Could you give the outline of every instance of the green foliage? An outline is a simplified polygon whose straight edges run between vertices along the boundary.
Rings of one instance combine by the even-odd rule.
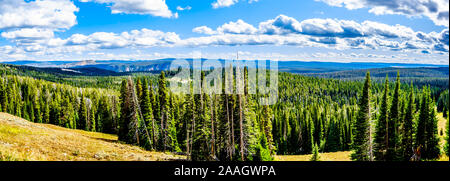
[[[371,88],[370,74],[371,73],[367,72],[365,81],[360,100],[359,104],[359,108],[355,125],[354,126],[353,149],[354,151],[351,156],[352,160],[361,161],[370,161],[370,139],[369,134],[370,130],[369,126],[370,126],[369,122],[371,118],[370,113],[370,86]]]
[[[389,112],[387,131],[388,129],[388,133],[387,139],[388,137],[388,143],[386,153],[386,160],[390,161],[394,161],[399,160],[399,143],[400,139],[399,134],[400,121],[402,120],[400,116],[401,116],[400,107],[400,76],[399,72],[397,72],[397,76],[394,93],[392,99],[391,108]]]
[[[388,117],[388,111],[389,81],[388,76],[386,76],[385,85],[381,104],[380,109],[380,113],[378,119],[376,123],[376,128],[374,141],[375,145],[374,154],[376,160],[378,161],[382,161],[386,160],[386,155],[385,155],[388,149]]]
[[[319,147],[318,147],[316,143],[313,147],[313,153],[311,157],[310,161],[320,161]]]
[[[402,152],[401,159],[404,161],[409,161],[413,154],[414,147],[413,142],[414,144],[414,112],[415,114],[414,107],[415,109],[414,100],[414,96],[413,87],[411,84],[411,89],[408,98],[408,103],[404,117],[404,120],[402,130],[402,142],[401,140],[402,148],[401,146]]]
[[[386,153],[388,149],[402,160],[408,160],[412,155],[412,149],[420,145],[426,146],[426,159],[434,159],[436,154],[437,131],[433,100],[437,100],[437,107],[444,105],[445,92],[441,93],[441,88],[431,87],[421,90],[405,84],[401,84],[398,77],[392,96],[388,92],[390,84],[373,83],[369,73],[365,82],[308,77],[287,73],[279,73],[278,101],[273,105],[268,106],[260,104],[259,100],[267,95],[248,93],[248,69],[244,69],[245,94],[235,93],[237,82],[232,80],[233,76],[228,76],[233,84],[233,94],[184,94],[171,92],[166,86],[173,72],[163,72],[158,76],[145,74],[128,77],[95,77],[67,76],[63,78],[49,74],[44,76],[46,80],[54,80],[63,84],[14,75],[3,76],[0,80],[0,110],[25,118],[31,121],[48,123],[73,128],[116,134],[121,141],[137,145],[150,150],[180,152],[186,152],[193,160],[250,161],[272,161],[275,154],[310,154],[316,152],[333,152],[353,149],[352,159],[357,160],[371,160],[371,147],[375,146],[375,155],[377,160],[397,160],[393,158],[379,159],[378,153]],[[375,132],[370,132],[369,121],[372,117],[376,122]],[[380,144],[386,137],[391,138],[387,147]],[[30,73],[23,72],[22,75],[38,75],[38,72]],[[371,145],[371,136],[375,138],[375,144]],[[210,72],[202,72],[202,79]],[[396,139],[392,140],[391,133],[395,133]],[[417,119],[417,133],[414,125]],[[231,68],[235,75],[238,70]],[[14,70],[10,74],[19,73]],[[401,94],[407,90],[409,94]],[[102,89],[98,86],[111,88]],[[442,110],[449,109],[443,106]],[[419,112],[417,117],[415,109]],[[105,86],[108,81],[110,86]]]

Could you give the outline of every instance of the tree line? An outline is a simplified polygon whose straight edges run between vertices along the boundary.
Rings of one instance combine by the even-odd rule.
[[[309,154],[315,152],[329,152],[354,150],[353,160],[409,160],[419,148],[423,159],[435,159],[440,153],[435,105],[439,105],[437,111],[447,114],[448,108],[448,91],[442,93],[432,87],[420,89],[416,86],[399,82],[399,76],[394,83],[389,83],[388,77],[384,83],[371,83],[369,74],[365,81],[346,81],[304,76],[288,73],[279,73],[279,98],[275,104],[268,106],[259,104],[258,100],[266,95],[248,93],[248,71],[245,67],[244,72],[244,94],[224,94],[225,90],[220,94],[201,93],[192,95],[171,92],[167,86],[171,80],[165,75],[173,75],[173,72],[162,72],[158,75],[137,75],[123,78],[119,86],[112,86],[113,89],[93,88],[83,88],[16,75],[3,75],[0,81],[0,110],[19,116],[34,122],[53,124],[69,128],[117,134],[120,141],[138,145],[149,150],[177,152],[186,154],[192,160],[243,160],[247,161],[272,160],[274,154]],[[202,83],[207,72],[201,72]]]

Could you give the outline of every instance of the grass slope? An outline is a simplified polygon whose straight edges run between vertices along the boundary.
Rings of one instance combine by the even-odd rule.
[[[41,124],[33,123],[23,119],[4,113],[0,113],[0,160],[8,160],[12,161],[16,160],[63,161],[106,161],[110,160],[119,161],[149,161],[170,160],[185,159],[184,157],[167,153],[146,151],[138,147],[120,143],[117,140],[117,136],[113,135],[75,130],[69,129],[47,124]]]
[[[320,153],[320,160],[323,161],[351,161],[350,157],[351,153],[350,151],[343,151],[345,152],[340,152],[324,153]],[[310,154],[306,155],[278,155],[275,157],[276,161],[310,161],[310,159],[312,155]]]

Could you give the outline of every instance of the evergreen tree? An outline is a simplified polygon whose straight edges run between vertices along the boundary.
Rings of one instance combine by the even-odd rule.
[[[143,86],[141,102],[141,106],[143,117],[145,122],[148,127],[151,139],[151,146],[150,144],[151,149],[153,149],[157,146],[153,144],[157,143],[156,142],[156,136],[155,134],[156,130],[155,125],[155,121],[153,118],[152,101],[151,103],[149,88],[147,79],[144,79],[143,82]]]
[[[203,89],[201,89],[205,75],[204,72],[201,72],[201,81],[199,89],[201,90],[200,94],[194,94],[195,112],[194,110],[195,118],[195,124],[194,128],[192,150],[191,159],[195,161],[204,160],[212,160],[210,153],[209,144],[210,136],[211,138],[210,131],[210,118],[208,112],[208,108],[207,104],[208,102],[208,97],[203,91]]]
[[[426,148],[426,152],[422,156],[426,159],[438,159],[440,155],[440,147],[439,143],[440,139],[438,133],[438,120],[436,116],[436,111],[434,106],[434,102],[431,102],[430,109],[430,117],[428,121],[428,124],[426,132],[427,141]]]
[[[310,161],[320,161],[319,147],[318,147],[316,143],[313,147],[313,153],[311,158]]]
[[[120,94],[121,113],[120,116],[118,134],[118,139],[121,141],[126,141],[128,136],[128,127],[129,121],[127,118],[127,117],[129,113],[129,109],[126,105],[126,103],[128,95],[129,90],[128,92],[127,82],[126,80],[122,80]]]
[[[96,132],[97,131],[96,127],[97,129],[96,112],[96,107],[94,103],[91,103],[91,106],[89,116],[89,124],[88,131]]]
[[[435,159],[439,157],[440,153],[439,142],[437,122],[434,104],[430,97],[430,93],[428,88],[424,88],[423,91],[421,104],[419,112],[419,117],[416,136],[416,147],[421,148],[422,158],[427,159]]]
[[[78,112],[79,120],[76,122],[78,123],[77,126],[78,129],[87,130],[86,124],[88,121],[88,111],[86,105],[86,101],[84,95],[85,94],[82,94],[80,102],[79,113]]]
[[[411,157],[413,154],[413,148],[414,150],[413,143],[414,139],[413,135],[414,131],[414,107],[415,109],[414,100],[414,91],[413,93],[414,88],[411,83],[411,89],[409,95],[408,103],[405,114],[404,119],[402,130],[402,142],[401,140],[402,148],[402,160],[405,161],[409,161]]]
[[[363,89],[359,104],[359,110],[357,116],[356,122],[354,126],[353,149],[354,151],[351,156],[352,160],[361,161],[367,161],[371,160],[371,151],[370,146],[371,148],[370,141],[370,121],[371,117],[370,110],[370,89],[371,87],[370,74],[371,73],[367,72]]]
[[[7,80],[3,80],[3,79],[4,78],[0,79],[0,102],[2,110],[0,111],[5,112],[7,112],[8,104],[8,94],[6,88],[6,84]]]
[[[385,84],[380,110],[380,114],[378,118],[378,120],[376,124],[376,129],[374,141],[375,145],[374,150],[374,155],[376,160],[379,161],[384,161],[386,160],[385,155],[388,148],[388,106],[389,84],[389,80],[387,75],[386,77]]]
[[[328,152],[335,152],[341,150],[341,139],[339,127],[338,123],[333,116],[332,119],[330,121],[330,127],[328,133],[325,150]]]
[[[399,121],[401,121],[400,116],[400,84],[400,76],[398,71],[396,81],[394,93],[389,114],[390,114],[388,120],[388,142],[386,156],[386,160],[399,160],[398,145],[399,147],[399,137],[398,133]]]

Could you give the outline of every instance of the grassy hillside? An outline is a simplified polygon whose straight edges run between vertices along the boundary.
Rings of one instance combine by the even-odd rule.
[[[351,156],[351,151],[344,151],[342,152],[322,153],[320,155],[320,160],[323,161],[351,161],[350,154]],[[278,161],[310,161],[310,159],[312,155],[310,154],[306,155],[277,155],[275,159]]]
[[[33,160],[56,161],[98,161],[96,160],[105,161],[109,160],[120,161],[136,161],[140,160],[147,161],[170,160],[184,159],[184,157],[167,153],[145,151],[139,147],[120,143],[117,140],[117,136],[113,135],[75,130],[69,129],[47,124],[41,124],[33,123],[23,119],[4,113],[0,113],[0,160]]]

